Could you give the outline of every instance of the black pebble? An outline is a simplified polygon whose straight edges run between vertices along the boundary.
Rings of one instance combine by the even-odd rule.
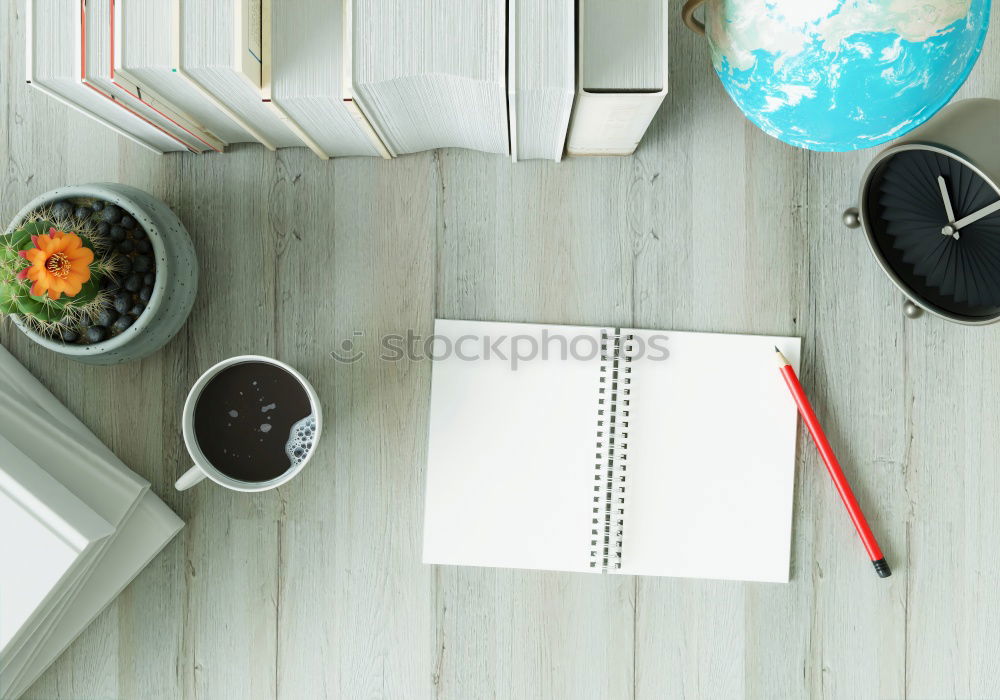
[[[115,321],[111,328],[112,331],[120,333],[126,329],[132,324],[133,320],[131,316],[126,315],[122,315]]]
[[[146,232],[142,228],[137,226],[132,232],[133,237],[137,239],[142,239],[146,237]]]
[[[126,231],[121,225],[117,224],[110,227],[110,231],[109,231],[111,239],[115,241],[123,241],[126,236]],[[107,225],[105,222],[103,225]]]
[[[101,288],[104,291],[118,291],[121,287],[120,282],[108,276],[102,283]]]
[[[112,308],[106,306],[101,309],[95,320],[95,326],[107,327],[111,326],[118,317],[118,313]]]
[[[106,222],[99,222],[96,228],[97,232],[100,236],[106,237],[110,234],[111,226]]]
[[[132,295],[127,292],[120,292],[114,297],[113,306],[116,312],[120,314],[127,313],[132,304]]]
[[[142,288],[139,294],[139,299],[144,303],[148,303],[151,297],[153,290],[153,286],[149,285]]]
[[[132,217],[126,214],[121,220],[121,225],[127,229],[134,229],[137,225],[136,220]]]
[[[61,338],[64,343],[72,343],[77,341],[79,337],[79,333],[72,329],[67,328],[61,331]]]
[[[95,200],[91,205],[92,210],[96,212],[100,212],[104,207],[104,202],[97,200]]]
[[[117,247],[118,251],[123,254],[131,253],[134,249],[134,242],[130,239],[125,239],[120,242]]]
[[[127,312],[132,316],[137,317],[141,315],[145,309],[145,303],[137,303]]]
[[[85,335],[87,342],[92,343],[102,342],[107,336],[107,330],[105,327],[96,325],[88,328]]]
[[[152,271],[144,275],[143,281],[144,285],[149,286],[153,285],[155,279],[155,275]]]
[[[89,219],[93,211],[87,207],[82,206],[78,206],[75,210],[74,214],[75,218],[85,221]]]
[[[126,280],[124,286],[125,289],[130,292],[138,292],[142,284],[142,278],[140,274],[132,273]]]
[[[140,254],[134,257],[132,261],[132,270],[136,273],[146,273],[151,269],[152,262],[149,256]]]
[[[86,329],[93,325],[93,322],[89,315],[83,314],[80,318],[78,322],[78,326],[82,329]]]
[[[68,219],[74,214],[74,208],[73,204],[67,201],[62,201],[55,204],[52,208],[52,214],[54,219]]]
[[[136,250],[140,253],[146,254],[150,252],[152,247],[148,240],[143,239],[136,242]]]
[[[122,220],[123,212],[119,207],[113,205],[109,205],[103,209],[100,216],[101,220],[113,224],[117,223]]]

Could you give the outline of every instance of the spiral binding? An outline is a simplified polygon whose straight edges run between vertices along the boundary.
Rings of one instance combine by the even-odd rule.
[[[605,573],[621,567],[626,498],[627,463],[632,347],[633,335],[623,335],[620,327],[611,331],[601,330],[601,358],[597,417],[590,561],[590,566]]]

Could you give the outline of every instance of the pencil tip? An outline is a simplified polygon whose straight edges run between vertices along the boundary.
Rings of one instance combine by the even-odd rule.
[[[780,368],[784,368],[790,364],[787,359],[777,346],[774,347],[777,361]]]

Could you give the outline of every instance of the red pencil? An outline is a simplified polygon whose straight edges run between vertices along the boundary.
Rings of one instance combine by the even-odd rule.
[[[797,377],[791,365],[781,352],[775,347],[782,374],[797,406],[800,414],[813,440],[855,527],[871,560],[878,575],[884,578],[891,575],[891,571],[886,561],[832,449]]]

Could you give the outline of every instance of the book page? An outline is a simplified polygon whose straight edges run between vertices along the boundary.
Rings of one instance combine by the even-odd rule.
[[[590,564],[596,430],[599,391],[601,328],[590,328],[438,320],[435,327],[439,357],[435,357],[432,379],[423,559],[425,563],[581,571],[593,571]],[[530,353],[533,344],[536,349],[533,359],[523,359]]]
[[[632,574],[781,582],[788,581],[798,411],[779,371],[773,346],[777,346],[797,370],[800,350],[799,338],[646,331],[622,331],[633,334],[645,349],[631,361],[627,459],[627,481],[621,573]]]

